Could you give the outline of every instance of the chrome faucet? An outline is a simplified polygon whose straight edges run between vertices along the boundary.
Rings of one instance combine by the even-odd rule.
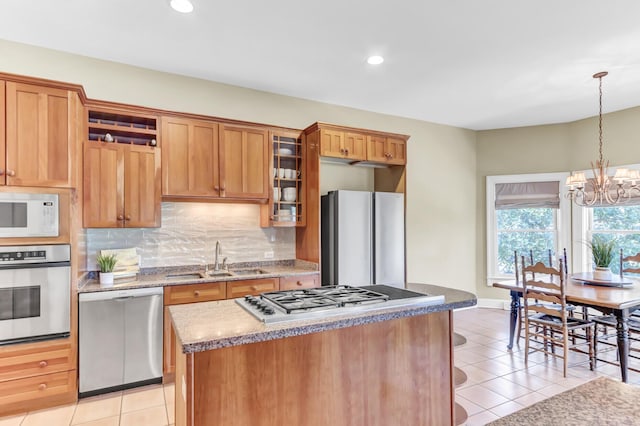
[[[219,256],[221,256],[221,245],[219,240],[216,241],[215,252],[214,267],[214,271],[220,271]]]

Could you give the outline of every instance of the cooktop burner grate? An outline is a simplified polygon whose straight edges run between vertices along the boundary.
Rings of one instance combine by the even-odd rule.
[[[263,293],[260,297],[272,303],[287,313],[311,310],[321,308],[328,308],[382,302],[388,300],[389,296],[366,289],[342,285],[307,289]]]

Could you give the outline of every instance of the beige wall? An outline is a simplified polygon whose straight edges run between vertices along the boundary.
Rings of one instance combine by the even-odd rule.
[[[590,168],[590,162],[596,160],[598,155],[598,122],[596,116],[584,120],[563,124],[483,131],[477,132],[477,211],[476,236],[478,257],[476,261],[477,271],[477,297],[494,298],[506,298],[505,292],[487,287],[485,283],[486,277],[486,211],[485,188],[486,176],[493,175],[547,172],[565,172]],[[640,163],[640,107],[603,115],[604,158],[609,159],[611,166]]]
[[[0,40],[0,71],[64,81],[83,85],[89,98],[106,100],[177,111],[190,112],[297,128],[303,128],[317,121],[412,135],[408,143],[407,190],[407,252],[408,280],[415,282],[424,282],[473,291],[477,282],[476,251],[476,202],[475,198],[476,166],[475,132],[426,122],[395,117],[194,79],[14,43]],[[341,169],[339,174],[330,175],[323,164],[321,179],[323,190],[329,190],[331,186],[351,185],[352,177],[361,185],[370,186],[368,171],[354,171],[353,175]],[[464,196],[450,196],[461,191]]]

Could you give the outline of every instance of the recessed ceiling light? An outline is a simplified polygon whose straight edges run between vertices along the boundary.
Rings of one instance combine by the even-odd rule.
[[[383,63],[384,62],[384,58],[382,56],[374,55],[375,56],[370,56],[367,60],[368,63],[372,65],[378,65]]]
[[[188,13],[192,12],[194,8],[192,3],[188,0],[171,0],[170,3],[171,7],[175,10],[182,13]]]

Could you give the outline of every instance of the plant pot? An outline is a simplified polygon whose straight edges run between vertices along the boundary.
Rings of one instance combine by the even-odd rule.
[[[606,281],[610,281],[614,278],[613,277],[611,270],[609,267],[595,267],[593,274],[593,278],[597,280]]]
[[[109,287],[113,286],[114,280],[114,276],[113,272],[100,272],[99,275],[100,283],[101,287]]]

